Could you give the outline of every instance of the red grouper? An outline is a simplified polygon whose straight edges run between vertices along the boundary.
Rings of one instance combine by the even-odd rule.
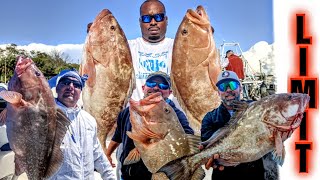
[[[186,180],[193,179],[203,179],[205,175],[201,165],[205,163],[215,154],[219,154],[220,158],[217,162],[224,166],[235,166],[241,163],[250,162],[259,159],[271,151],[274,158],[277,163],[282,165],[285,157],[285,150],[283,142],[290,137],[294,130],[300,126],[303,116],[305,110],[310,98],[307,94],[297,93],[285,93],[281,94],[276,94],[265,97],[258,101],[248,104],[244,102],[233,102],[237,111],[232,117],[228,125],[222,128],[215,133],[204,143],[205,149],[198,153],[193,155],[184,157],[171,162],[161,168],[159,171],[164,173],[171,179],[182,179]]]
[[[81,75],[88,74],[88,80],[82,92],[82,97],[84,109],[92,115],[96,119],[98,128],[98,137],[105,153],[106,151],[106,143],[107,135],[112,136],[110,133],[116,124],[117,117],[121,110],[123,110],[132,94],[135,84],[134,71],[132,63],[131,53],[129,47],[126,37],[124,33],[113,14],[109,10],[105,9],[98,14],[89,30],[84,47],[83,58],[79,71]]]
[[[26,172],[28,179],[35,180],[46,179],[52,176],[59,168],[63,160],[63,155],[60,146],[67,130],[67,127],[70,123],[68,119],[61,110],[56,107],[55,100],[45,77],[30,58],[18,57],[13,77],[9,80],[8,91],[1,91],[0,96],[8,102],[7,108],[3,112],[0,117],[4,119],[6,123],[9,142],[10,146],[15,154],[15,176],[18,176],[23,173]]]
[[[189,121],[191,126],[195,131],[196,134],[200,134],[200,129],[202,120],[206,113],[216,108],[220,105],[221,100],[218,94],[216,84],[218,75],[221,71],[219,55],[213,36],[213,29],[210,23],[209,18],[205,10],[202,6],[198,6],[196,11],[189,9],[186,14],[181,23],[175,37],[174,43],[172,60],[171,77],[173,93],[177,98]]]

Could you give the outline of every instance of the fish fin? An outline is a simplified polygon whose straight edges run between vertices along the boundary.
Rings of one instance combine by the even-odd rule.
[[[63,161],[63,154],[60,148],[60,146],[65,135],[67,130],[67,128],[70,124],[70,121],[61,109],[57,108],[56,117],[56,131],[54,141],[49,162],[49,165],[46,173],[45,178],[46,179],[50,177],[58,171]]]
[[[236,166],[240,164],[239,162],[229,162],[223,159],[219,159],[218,162],[218,164],[225,166]]]
[[[233,102],[232,100],[232,105],[234,110],[241,112],[245,111],[249,106],[249,104],[247,102],[234,100]]]
[[[139,135],[134,134],[131,132],[127,131],[127,135],[132,139],[135,141],[141,142],[145,142],[148,139],[163,139],[163,137],[162,136],[157,134],[153,132],[148,129],[142,127],[142,128],[139,129],[143,135],[137,136]]]
[[[134,148],[134,149],[130,151],[128,155],[125,159],[123,164],[125,165],[129,165],[135,163],[137,163],[139,160],[140,162],[141,156],[137,148]]]
[[[85,74],[89,75],[88,76],[88,80],[86,82],[86,86],[92,87],[91,88],[95,86],[96,82],[96,72],[94,60],[93,56],[89,53],[90,51],[90,49],[85,45],[84,49],[85,53],[83,57],[84,57],[80,67],[80,75],[83,76]],[[91,56],[87,56],[88,53]]]
[[[175,83],[175,80],[173,75],[170,75],[171,82],[171,86],[173,93],[174,96],[177,100],[181,108],[185,113],[187,117],[188,121],[190,124],[190,125],[195,132],[196,135],[200,135],[201,122],[198,121],[189,111],[187,107],[184,102],[183,98],[181,96],[177,87]]]
[[[211,147],[213,145],[228,134],[230,133],[230,128],[228,126],[224,126],[226,127],[223,127],[219,129],[207,140],[201,143],[201,145],[202,145],[206,148]]]
[[[152,176],[151,180],[169,180],[169,179],[166,175],[165,173],[161,172],[155,172],[157,173],[153,173]]]
[[[214,56],[213,58],[209,58],[206,60],[212,59],[216,61],[214,62],[209,62],[208,65],[208,74],[213,88],[217,91],[218,91],[218,88],[216,86],[217,81],[217,77],[218,77],[222,70],[221,68],[220,61],[218,54],[219,54],[217,48],[216,50],[211,52],[209,55],[210,56]]]
[[[232,103],[233,109],[235,109],[236,110],[232,117],[230,119],[227,125],[228,126],[232,128],[233,127],[235,127],[239,119],[243,116],[244,112],[248,109],[249,105],[249,104],[243,101],[233,101]]]
[[[117,125],[117,123],[114,123],[112,127],[108,133],[107,132],[107,137],[112,137],[114,135]]]
[[[125,132],[127,133],[128,137],[135,141],[140,142],[144,142],[141,138],[141,137],[129,131]]]
[[[134,89],[136,89],[136,82],[134,69],[132,69],[132,73],[130,82],[129,87],[127,94],[127,98],[124,100],[124,104],[123,104],[122,108],[125,109],[129,101]]]
[[[164,135],[160,135],[155,133],[147,128],[143,127],[141,128],[140,129],[142,134],[143,134],[150,139],[163,139]]]
[[[175,83],[175,80],[173,75],[170,75],[171,82],[171,86],[173,93],[173,95],[177,98],[177,102],[178,101],[181,108],[182,108],[186,113],[187,109],[183,100]]]
[[[0,92],[0,97],[1,97],[6,101],[12,104],[17,104],[21,102],[22,100],[22,95],[19,93],[18,92],[10,91],[9,91],[4,90]]]
[[[189,153],[186,155],[191,155],[199,152],[200,151],[199,148],[199,144],[201,143],[201,139],[200,136],[193,135],[189,134],[186,135],[186,136],[188,140],[189,149]]]
[[[279,133],[282,133],[278,131],[276,132],[275,141],[275,150],[272,151],[273,159],[281,166],[283,165],[285,156],[285,149],[282,141],[281,134]]]
[[[224,137],[232,131],[232,130],[237,124],[239,120],[247,109],[249,105],[245,102],[237,101],[233,101],[233,106],[239,107],[226,125],[218,130],[206,141],[200,144],[206,147],[210,147],[211,146]],[[242,105],[242,109],[241,107]]]
[[[15,154],[14,160],[15,166],[15,174],[16,176],[20,176],[22,173],[26,172],[25,167],[25,160],[26,162],[25,158],[24,158],[21,156]]]
[[[158,172],[164,172],[169,179],[190,179],[193,173],[191,172],[193,167],[188,166],[188,163],[187,158],[183,158],[182,160],[181,158],[170,162],[162,167],[161,168]]]
[[[200,166],[199,166],[194,173],[191,178],[191,180],[195,180],[204,179],[205,175],[205,173],[204,169]]]
[[[144,139],[162,139],[164,138],[164,134],[158,134],[149,129],[148,127],[149,126],[153,126],[149,124],[149,125],[148,124],[146,119],[144,118],[146,117],[143,117],[144,121],[143,119],[143,126],[142,124],[139,128],[138,126],[138,131],[140,131],[142,135],[141,137],[144,137]]]
[[[6,121],[7,111],[6,107],[0,114],[0,126],[4,125]]]

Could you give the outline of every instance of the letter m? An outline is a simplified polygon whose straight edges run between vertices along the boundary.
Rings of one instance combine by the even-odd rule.
[[[290,78],[291,86],[289,86],[290,90],[288,90],[292,93],[304,93],[309,95],[310,96],[309,107],[307,108],[313,108],[317,109],[318,90],[318,82],[317,78]]]

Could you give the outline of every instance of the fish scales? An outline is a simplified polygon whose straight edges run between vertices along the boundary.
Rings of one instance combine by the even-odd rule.
[[[106,152],[106,140],[107,136],[115,126],[117,117],[120,112],[126,105],[134,87],[135,81],[131,55],[128,43],[124,33],[116,19],[109,10],[105,9],[98,14],[93,23],[87,36],[84,48],[83,59],[80,68],[80,75],[88,74],[88,80],[82,92],[82,97],[84,109],[92,115],[96,119],[98,127],[98,137],[105,152]]]
[[[8,91],[1,91],[0,96],[8,102],[5,118],[8,138],[10,145],[15,154],[15,175],[18,176],[24,172],[26,172],[28,179],[45,179],[53,175],[59,168],[63,160],[63,155],[60,146],[70,122],[61,110],[57,109],[52,93],[46,79],[41,72],[36,66],[30,58],[18,57],[17,65],[15,69],[14,76],[9,80]]]
[[[185,112],[192,127],[199,134],[200,132],[201,122],[206,113],[219,106],[221,101],[217,91],[216,83],[218,75],[221,71],[218,50],[217,50],[213,36],[213,29],[210,23],[209,18],[205,10],[202,6],[198,6],[196,11],[189,9],[186,14],[181,23],[175,37],[173,51],[171,74],[172,86],[174,95],[177,97],[179,103]]]
[[[130,119],[132,126],[132,131],[127,133],[130,138],[133,139],[135,145],[144,163],[150,172],[155,173],[164,165],[171,161],[187,155],[193,154],[199,151],[198,146],[200,142],[200,137],[187,134],[184,131],[175,112],[171,106],[164,101],[160,93],[155,93],[139,101],[130,100]],[[130,159],[130,154],[126,157]]]
[[[219,154],[220,158],[218,161],[220,165],[229,166],[235,166],[241,163],[254,161],[261,158],[268,153],[272,151],[275,161],[282,165],[284,160],[285,150],[283,142],[290,137],[294,130],[300,126],[303,116],[305,110],[310,98],[307,94],[295,93],[282,93],[268,96],[250,104],[235,102],[235,107],[241,109],[232,118],[229,124],[216,132],[210,139],[203,143],[206,147],[204,150],[194,155],[175,160],[162,167],[158,172],[163,172],[171,179],[189,179],[203,177],[203,172],[199,170],[202,164],[206,163],[214,154]],[[221,136],[223,138],[216,138]]]

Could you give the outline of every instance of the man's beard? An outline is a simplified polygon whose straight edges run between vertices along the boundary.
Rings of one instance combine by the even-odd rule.
[[[230,93],[228,93],[236,98],[232,99],[228,99],[228,101],[226,98],[222,99],[223,104],[227,106],[232,106],[232,102],[235,101],[233,100],[240,101],[240,94]]]
[[[148,39],[154,41],[155,40],[159,40],[160,38],[160,36],[149,36]]]

